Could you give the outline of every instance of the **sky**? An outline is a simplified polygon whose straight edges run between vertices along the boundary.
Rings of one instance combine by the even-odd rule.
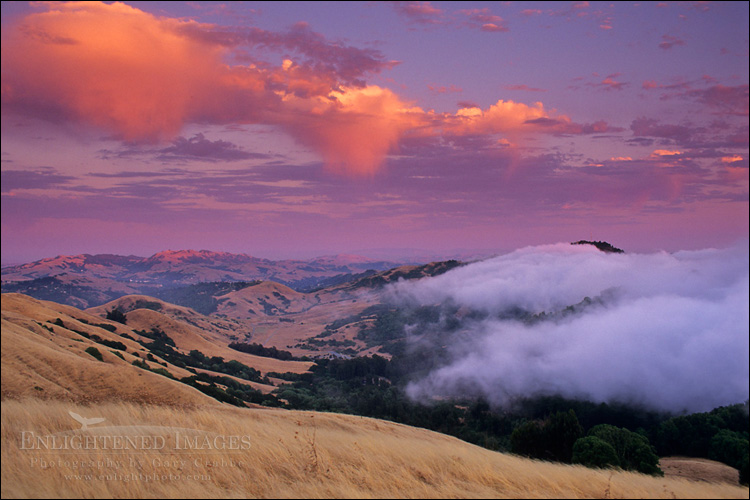
[[[274,259],[350,253],[393,258],[415,251],[437,255],[502,254],[521,247],[587,239],[606,241],[627,251],[648,252],[728,247],[748,238],[748,2],[175,2],[2,2],[2,265],[68,254],[95,253],[148,256],[167,249],[201,249],[242,253]]]

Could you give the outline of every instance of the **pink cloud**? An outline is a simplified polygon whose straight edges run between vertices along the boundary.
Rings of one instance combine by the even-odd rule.
[[[503,89],[508,90],[528,91],[537,92],[545,92],[548,90],[540,88],[530,87],[524,84],[520,84],[518,85],[507,85],[503,86]]]
[[[177,35],[176,22],[157,18],[124,4],[76,3],[47,4],[48,11],[28,16],[2,42],[2,92],[3,106],[47,108],[46,112],[84,121],[118,133],[126,140],[155,140],[172,137],[179,131],[183,123],[196,112],[189,103],[191,95],[209,93],[222,69],[219,64],[222,53],[221,48]]]
[[[689,95],[696,98],[702,103],[716,109],[725,114],[743,116],[748,116],[749,100],[748,85],[733,86],[716,85],[704,90],[696,90],[689,92]]]
[[[3,112],[34,113],[39,116],[83,123],[109,131],[125,141],[156,142],[174,139],[186,123],[262,123],[280,126],[334,164],[358,172],[371,172],[402,132],[399,97],[382,89],[374,91],[356,78],[364,72],[380,70],[381,62],[370,53],[327,42],[302,24],[279,36],[266,32],[250,32],[252,43],[301,49],[308,58],[301,64],[286,60],[281,67],[264,64],[226,66],[223,60],[231,46],[239,43],[236,35],[217,37],[197,23],[158,18],[125,4],[88,3],[45,4],[48,11],[27,16],[19,26],[4,32],[2,48],[2,90]]]
[[[748,116],[749,101],[748,96],[748,85],[727,86],[718,83],[717,79],[709,75],[703,75],[699,80],[687,81],[680,81],[676,83],[667,85],[651,80],[644,81],[641,86],[645,90],[661,90],[674,91],[664,93],[660,99],[671,99],[676,97],[692,99],[713,109],[716,114],[721,114],[739,116]],[[695,88],[699,85],[711,85],[705,88]]]
[[[659,47],[665,50],[670,49],[675,46],[681,46],[686,45],[685,41],[677,37],[676,37],[666,34],[662,36],[662,41],[659,45]]]
[[[630,127],[635,136],[648,137],[655,137],[673,140],[682,143],[689,141],[695,131],[682,125],[665,124],[661,124],[658,120],[641,117],[632,122]]]
[[[304,64],[309,66],[317,73],[323,74],[328,73],[338,80],[350,85],[368,73],[377,73],[383,70],[392,68],[398,62],[384,60],[378,51],[371,49],[362,49],[346,45],[340,42],[333,42],[328,40],[322,35],[313,31],[307,23],[299,22],[283,33],[276,33],[254,28],[246,36],[243,41],[251,45],[266,48],[281,48],[296,51],[309,59]]]
[[[386,154],[396,147],[402,135],[409,130],[417,128],[424,123],[424,113],[421,109],[410,107],[390,90],[374,86],[370,86],[360,89],[344,89],[330,93],[331,99],[303,100],[290,98],[287,109],[292,112],[288,119],[282,119],[282,127],[303,143],[320,152],[326,161],[327,166],[334,171],[356,175],[371,176],[377,171]]]
[[[468,25],[479,30],[487,32],[506,32],[510,29],[505,25],[505,21],[502,17],[492,14],[489,8],[483,8],[481,9],[465,9],[458,12],[468,17],[469,20]]]
[[[614,90],[622,90],[630,84],[626,82],[621,82],[616,80],[616,78],[622,75],[619,73],[614,73],[606,76],[603,80],[594,82],[589,82],[584,84],[585,86],[599,89],[607,91]],[[599,77],[598,73],[594,73],[593,76],[595,77]],[[583,78],[576,78],[577,81],[583,80]],[[571,87],[574,88],[579,88],[577,87]]]
[[[442,22],[442,18],[444,14],[443,10],[433,6],[427,1],[398,2],[392,2],[397,12],[405,16],[410,22],[420,24],[438,24]]]
[[[568,116],[546,110],[541,102],[537,102],[530,106],[525,104],[512,101],[500,100],[485,110],[475,107],[463,108],[454,115],[442,117],[444,129],[447,133],[456,135],[477,134],[509,134],[513,135],[534,134],[587,134],[604,132],[612,130],[604,120],[591,124],[576,124]]]
[[[445,86],[438,86],[430,84],[428,88],[431,92],[439,94],[450,93],[459,93],[463,91],[463,89],[453,84],[447,87]]]
[[[456,104],[460,109],[463,108],[479,108],[480,106],[476,103],[472,101],[460,101]]]
[[[420,109],[387,89],[366,83],[361,77],[391,66],[378,53],[328,41],[301,22],[282,34],[255,29],[221,31],[210,25],[155,16],[121,3],[44,3],[46,11],[26,16],[21,23],[4,30],[2,48],[2,112],[27,113],[61,122],[73,122],[102,129],[129,143],[173,142],[171,156],[208,157],[227,154],[232,158],[248,158],[246,153],[234,149],[230,143],[212,142],[198,135],[192,139],[176,139],[186,123],[275,125],[320,155],[330,170],[350,175],[372,176],[405,137],[426,137],[444,134],[459,136],[475,134],[584,134],[608,131],[607,123],[576,124],[567,116],[545,109],[541,102],[530,105],[502,99],[484,110],[472,105],[440,116]],[[227,64],[239,46],[264,47],[289,54],[280,65],[257,60],[244,64]],[[477,21],[501,21],[484,9],[468,12]],[[436,13],[428,3],[406,5],[415,12]],[[456,92],[459,87],[433,88],[437,92]]]

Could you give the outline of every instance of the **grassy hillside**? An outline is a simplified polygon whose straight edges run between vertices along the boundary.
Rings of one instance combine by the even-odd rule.
[[[61,398],[78,402],[96,402],[122,399],[163,404],[185,404],[205,401],[206,397],[193,387],[213,385],[205,381],[194,381],[187,385],[177,380],[205,374],[215,377],[225,377],[266,394],[275,388],[260,378],[266,371],[303,373],[311,366],[310,362],[284,361],[242,353],[229,348],[222,341],[221,331],[211,327],[214,322],[188,309],[160,303],[160,311],[145,308],[129,309],[127,325],[104,319],[95,314],[52,302],[38,300],[19,294],[2,294],[2,397],[18,397]],[[192,350],[200,351],[202,357],[211,361],[222,359],[222,363],[192,363],[187,366],[174,357],[167,359],[154,345],[148,335],[155,327],[174,343],[174,352],[186,359]],[[230,370],[244,365],[260,372],[255,378],[241,380],[236,377],[238,370]],[[120,300],[135,302],[143,300],[135,296]]]
[[[292,497],[296,498],[365,497],[457,498],[478,497],[507,498],[748,498],[748,488],[671,478],[658,478],[619,471],[599,470],[533,461],[482,449],[443,435],[401,425],[353,416],[266,409],[237,409],[214,405],[184,408],[123,402],[84,406],[66,401],[6,400],[2,401],[2,498],[58,497],[65,498],[171,498]],[[164,435],[166,446],[158,450],[136,450],[118,454],[109,450],[88,450],[76,453],[32,449],[19,438],[24,431],[38,436],[57,435]],[[178,449],[170,439],[176,430],[196,436],[244,436],[249,445],[248,449],[216,451],[194,450],[188,453]],[[71,411],[83,416],[105,418],[105,422],[82,432],[67,412]]]
[[[177,345],[210,347],[212,335],[150,308],[130,310],[126,326],[74,308],[14,294],[2,295],[2,450],[0,466],[3,498],[104,498],[367,497],[618,498],[748,498],[748,490],[708,475],[709,482],[548,463],[490,451],[433,431],[359,416],[265,408],[250,404],[242,409],[217,402],[195,387],[133,365],[152,355],[138,330],[155,325],[168,332]],[[193,376],[193,372],[153,355],[149,360],[152,370],[165,370],[177,378]],[[93,420],[84,430],[81,417]],[[250,364],[255,357],[238,352]],[[101,356],[101,361],[90,353],[93,347]],[[234,450],[232,442],[248,444]],[[680,462],[681,474],[690,467]],[[268,362],[285,362],[264,358]]]

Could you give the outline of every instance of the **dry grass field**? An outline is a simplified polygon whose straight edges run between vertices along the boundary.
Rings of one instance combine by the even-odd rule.
[[[702,482],[668,475],[662,478],[614,470],[593,470],[582,467],[541,462],[493,452],[438,433],[384,421],[355,416],[261,408],[236,408],[216,402],[193,388],[131,365],[140,344],[94,325],[104,320],[76,309],[13,294],[2,296],[2,449],[0,460],[2,498],[259,498],[276,497],[303,498],[376,497],[437,498],[748,498],[748,489],[727,483],[718,476],[701,476]],[[87,331],[128,345],[122,359],[109,350],[77,334],[74,330]],[[104,358],[99,362],[85,352],[86,346],[98,345]],[[172,331],[176,341],[198,341],[187,331]],[[86,430],[72,413],[92,421]],[[182,377],[181,368],[169,364],[168,370]],[[52,323],[59,317],[65,327]]]
[[[660,459],[659,465],[666,477],[678,477],[713,483],[725,483],[733,485],[737,485],[739,481],[739,471],[736,469],[722,463],[707,459],[691,457],[676,457],[664,457]]]
[[[288,497],[292,498],[373,497],[428,498],[748,498],[748,489],[723,483],[709,483],[669,477],[657,478],[628,472],[590,469],[535,461],[492,452],[440,434],[396,424],[353,416],[265,409],[237,409],[214,404],[203,406],[163,406],[128,403],[105,403],[86,406],[60,401],[46,402],[30,399],[2,401],[2,498],[192,498]],[[164,446],[160,449],[133,448],[121,450],[59,450],[35,449],[35,437],[85,436],[164,436]],[[197,436],[200,444],[207,435],[213,444],[206,448],[186,451],[173,439],[176,431],[182,436]],[[68,411],[91,418],[106,418],[104,422],[83,431]],[[248,444],[247,449],[227,450],[231,435]]]

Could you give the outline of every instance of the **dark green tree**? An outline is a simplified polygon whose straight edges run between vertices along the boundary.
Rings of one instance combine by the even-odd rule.
[[[106,319],[124,324],[126,324],[127,319],[126,314],[122,312],[119,308],[114,308],[106,313]]]
[[[535,458],[542,458],[545,454],[545,435],[542,423],[538,421],[530,421],[516,427],[513,431],[510,439],[512,452],[517,454]]]
[[[709,458],[713,460],[719,461],[735,468],[740,469],[742,464],[743,458],[748,455],[749,445],[749,441],[742,436],[739,432],[722,429],[712,437],[709,452]]]
[[[658,466],[659,459],[646,437],[632,431],[607,424],[600,424],[589,430],[588,435],[597,437],[611,445],[616,453],[621,467],[626,470],[634,470],[642,473],[656,475],[664,475]]]
[[[577,440],[573,445],[572,458],[572,463],[581,464],[587,467],[598,468],[604,468],[610,466],[620,467],[620,462],[614,447],[605,441],[595,436],[587,436]]]
[[[552,415],[544,424],[544,432],[548,456],[552,460],[568,463],[572,461],[572,452],[574,443],[585,434],[577,418],[575,411],[571,409],[566,412],[559,411]]]

